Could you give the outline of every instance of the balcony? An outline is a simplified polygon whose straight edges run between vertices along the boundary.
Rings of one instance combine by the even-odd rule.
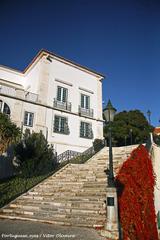
[[[61,102],[54,98],[53,107],[54,107],[61,110],[66,110],[70,112],[71,112],[71,103],[69,102]]]
[[[2,94],[13,97],[18,98],[29,101],[30,102],[37,102],[38,100],[38,95],[30,92],[26,92],[22,89],[16,89],[16,88],[3,85],[0,85],[0,94]]]
[[[83,108],[80,106],[79,107],[79,115],[93,118],[93,109],[89,109],[91,108],[87,109]]]
[[[14,88],[3,85],[0,85],[0,94],[6,94],[4,95],[14,96],[12,97],[16,96],[16,89]]]
[[[25,98],[27,101],[36,102],[38,101],[38,95],[30,92],[25,92]]]

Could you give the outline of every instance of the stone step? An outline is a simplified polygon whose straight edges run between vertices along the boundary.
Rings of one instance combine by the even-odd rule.
[[[48,187],[60,187],[62,186],[70,188],[73,187],[84,187],[88,186],[93,187],[106,187],[106,181],[102,182],[100,182],[90,181],[86,183],[87,182],[82,183],[84,182],[72,182],[68,181],[70,182],[64,181],[66,182],[58,181],[48,181],[42,184],[37,185],[35,188],[36,189],[43,187],[47,188]]]
[[[99,189],[89,188],[85,187],[87,188],[76,189],[72,188],[73,189],[64,189],[66,188],[60,189],[54,189],[54,192],[49,189],[39,189],[38,191],[34,189],[27,194],[32,195],[50,195],[52,194],[57,196],[58,194],[58,196],[71,194],[74,193],[72,194],[84,193],[86,195],[90,195],[91,192],[94,195],[98,194],[97,193],[101,194],[105,194],[106,193],[106,189]]]
[[[17,206],[22,208],[24,207],[28,208],[29,207],[34,209],[35,208],[39,208],[44,206],[51,207],[58,207],[65,208],[63,207],[72,208],[79,208],[80,210],[81,206],[84,210],[84,208],[91,209],[98,209],[105,208],[105,204],[104,201],[76,201],[72,200],[68,201],[62,200],[52,202],[50,201],[39,201],[37,200],[36,202],[28,200],[20,200],[20,199],[16,201],[15,202],[10,204],[9,207],[16,208]]]
[[[62,185],[60,186],[46,186],[45,188],[42,186],[36,188],[29,192],[34,192],[32,193],[39,192],[41,193],[46,192],[55,192],[53,193],[58,192],[78,192],[76,191],[82,192],[80,191],[89,192],[89,191],[96,192],[106,192],[106,186],[100,187],[89,186],[85,185],[87,186],[78,186],[76,187],[71,185],[69,189],[69,187],[70,186],[66,187]]]
[[[55,192],[43,191],[32,191],[28,192],[28,195],[39,196],[44,196],[42,197],[50,196],[57,197],[61,198],[67,196],[88,196],[86,197],[95,196],[104,196],[106,195],[106,191],[105,190],[97,191],[96,189],[96,191],[92,189],[82,189],[78,191],[74,191],[72,188],[72,191],[64,191],[58,192],[60,191]]]
[[[67,201],[71,200],[69,201],[82,201],[82,202],[86,201],[90,202],[95,201],[101,202],[102,201],[104,202],[105,198],[106,199],[103,195],[102,197],[96,195],[92,196],[71,196],[70,195],[63,197],[63,198],[63,200]],[[28,195],[22,195],[20,199],[22,200],[27,199],[31,200],[50,201],[61,201],[62,199],[62,198],[56,197],[58,196],[44,196]]]
[[[1,213],[11,213],[9,214],[16,213],[20,214],[37,215],[43,215],[60,217],[71,215],[77,214],[79,216],[87,215],[95,217],[96,213],[98,215],[104,215],[106,214],[106,210],[105,209],[95,208],[90,209],[86,208],[70,207],[66,207],[48,206],[42,205],[34,206],[24,205],[24,206],[16,204],[16,206],[12,204],[6,209],[6,208],[1,210]]]
[[[109,162],[109,153],[107,147],[103,149],[84,164],[68,164],[59,171],[48,178],[15,200],[0,211],[0,218],[20,219],[25,220],[44,222],[52,223],[60,225],[86,226],[87,227],[99,226],[103,227],[106,219],[106,204],[105,204],[107,188],[107,177],[104,171],[108,168]],[[113,157],[114,167],[114,172],[116,172],[130,153],[130,148],[113,148],[114,158]]]
[[[86,218],[88,219],[70,217],[70,218],[52,218],[44,216],[35,216],[19,214],[15,214],[13,213],[12,215],[8,215],[0,214],[0,218],[15,219],[24,220],[40,222],[54,224],[60,225],[71,226],[88,227],[102,227],[104,226],[105,218],[103,217],[95,219],[97,220],[90,218]]]

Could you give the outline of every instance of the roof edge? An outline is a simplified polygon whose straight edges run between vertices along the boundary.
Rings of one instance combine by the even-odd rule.
[[[48,54],[46,55],[51,55],[51,57],[56,58],[58,60],[62,61],[67,62],[73,66],[75,66],[80,69],[83,70],[84,70],[93,74],[96,75],[96,76],[101,78],[102,81],[105,77],[104,75],[97,72],[88,68],[88,67],[83,66],[80,64],[76,63],[73,61],[67,59],[63,57],[53,53],[54,52],[49,51],[45,49],[41,49],[32,60],[29,64],[24,70],[23,73],[26,73],[36,60],[40,57],[43,57],[41,56]]]
[[[90,69],[90,68],[83,66],[80,64],[73,62],[75,61],[69,60],[52,52],[45,49],[41,49],[35,56],[31,61],[24,69],[23,71],[19,70],[15,68],[9,67],[4,65],[0,65],[0,67],[5,68],[8,70],[13,71],[20,74],[25,74],[33,65],[36,61],[45,55],[51,55],[51,57],[56,59],[60,61],[65,63],[65,62],[71,65],[72,66],[77,68],[83,71],[85,71],[96,76],[97,77],[101,80],[102,80],[106,77],[104,75],[95,71]]]

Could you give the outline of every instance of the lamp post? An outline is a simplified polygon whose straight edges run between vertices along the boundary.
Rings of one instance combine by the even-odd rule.
[[[108,103],[103,112],[104,114],[105,119],[106,121],[109,125],[109,166],[108,183],[108,187],[112,187],[115,186],[114,179],[113,166],[113,162],[112,145],[112,135],[111,126],[111,122],[113,122],[116,111],[116,110],[112,105],[110,100],[109,99]]]
[[[113,162],[112,143],[112,136],[111,123],[114,119],[114,116],[116,112],[116,110],[112,105],[110,100],[109,100],[107,105],[103,111],[105,120],[109,125],[109,170],[108,172],[108,168],[106,172],[108,181],[107,185],[106,200],[106,206],[107,214],[106,219],[105,228],[101,233],[101,235],[111,239],[118,240],[119,238],[119,231],[118,212],[118,207],[117,194],[117,190],[115,184],[113,169]]]

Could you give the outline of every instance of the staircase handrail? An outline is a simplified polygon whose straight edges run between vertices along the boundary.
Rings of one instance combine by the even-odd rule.
[[[57,156],[57,162],[60,163],[67,161],[68,161],[74,157],[80,155],[81,153],[76,151],[68,150],[62,153]]]
[[[62,164],[60,163],[67,162],[73,162],[76,157],[80,157],[82,158],[82,162],[85,162],[86,161],[92,156],[102,149],[105,145],[105,141],[104,140],[101,144],[97,144],[93,146],[90,147],[83,152],[79,152],[70,150],[68,150],[62,153],[57,156],[57,163]],[[85,160],[84,158],[85,156]]]

